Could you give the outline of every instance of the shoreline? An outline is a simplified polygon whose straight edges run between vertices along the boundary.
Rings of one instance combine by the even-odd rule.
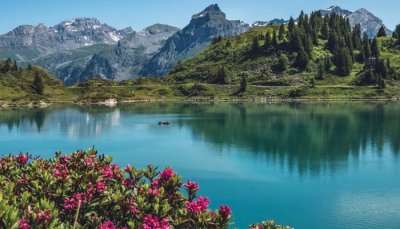
[[[100,101],[89,101],[55,100],[51,101],[47,100],[25,101],[20,102],[20,101],[13,102],[0,100],[0,109],[15,108],[46,108],[55,105],[71,105],[90,106],[97,105],[109,107],[114,107],[123,104],[148,103],[258,103],[262,104],[267,103],[295,103],[297,102],[302,103],[325,102],[400,102],[400,97],[373,97],[369,98],[361,97],[351,97],[347,98],[333,97],[311,97],[293,98],[267,97],[255,96],[253,97],[193,97],[157,98],[124,99],[126,100],[109,99]]]

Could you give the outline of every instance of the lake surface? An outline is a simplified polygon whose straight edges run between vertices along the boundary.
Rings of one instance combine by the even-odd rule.
[[[85,149],[94,145],[101,153],[112,155],[115,161],[121,165],[132,164],[139,168],[153,163],[159,167],[172,166],[183,178],[199,181],[202,194],[210,197],[213,207],[226,203],[233,208],[235,225],[240,228],[265,219],[274,219],[281,223],[304,229],[314,228],[335,229],[400,229],[400,104],[393,103],[387,104],[338,103],[329,105],[319,104],[144,104],[125,105],[113,108],[76,106],[31,110],[10,110],[0,111],[0,151],[2,155],[10,153],[27,152],[44,157],[51,157],[54,151],[72,152],[77,149]],[[171,121],[171,126],[157,126],[160,120]]]

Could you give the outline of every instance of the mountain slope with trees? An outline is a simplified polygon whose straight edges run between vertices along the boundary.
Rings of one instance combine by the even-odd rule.
[[[398,40],[399,28],[392,39],[383,26],[380,30],[376,38],[370,39],[367,33],[362,34],[360,24],[352,28],[349,19],[334,13],[323,17],[319,11],[308,15],[302,12],[297,21],[296,23],[292,17],[287,25],[277,25],[254,28],[248,32],[236,37],[224,39],[215,39],[212,45],[206,50],[192,59],[179,63],[175,69],[171,71],[169,78],[176,82],[188,82],[192,81],[215,84],[238,84],[243,78],[252,85],[277,86],[305,86],[312,87],[316,85],[338,85],[352,87],[361,85],[376,86],[381,89],[385,87],[385,82],[390,84],[397,85],[398,74],[400,67],[400,50]]]

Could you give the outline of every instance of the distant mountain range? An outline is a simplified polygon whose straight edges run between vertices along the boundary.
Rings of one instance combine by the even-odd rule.
[[[64,21],[54,26],[50,27],[40,24],[36,26],[28,25],[22,25],[7,33],[0,36],[0,58],[13,58],[22,63],[36,64],[46,68],[67,84],[72,84],[96,77],[114,80],[122,80],[134,78],[140,76],[162,76],[166,74],[181,60],[192,57],[203,50],[217,37],[224,37],[235,36],[247,31],[253,26],[261,26],[286,23],[286,19],[276,19],[269,21],[254,22],[251,26],[239,20],[228,20],[217,4],[213,4],[192,17],[188,25],[181,30],[173,26],[158,24],[150,26],[138,32],[129,27],[121,30],[116,29],[93,18],[79,18],[69,21]],[[361,24],[363,31],[372,37],[383,24],[381,20],[365,9],[361,9],[353,12],[335,6],[319,11],[323,14],[336,13],[349,18],[352,25]]]

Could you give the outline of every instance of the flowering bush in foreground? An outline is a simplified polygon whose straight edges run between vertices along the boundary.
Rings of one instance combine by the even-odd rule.
[[[191,180],[182,185],[181,179],[171,168],[167,168],[160,172],[151,166],[141,170],[128,166],[123,170],[111,162],[111,158],[102,155],[98,156],[95,150],[79,151],[67,156],[57,153],[54,159],[46,160],[38,158],[32,158],[25,154],[0,158],[0,228],[18,228],[22,229],[37,228],[88,228],[111,229],[129,228],[150,229],[195,228],[228,228],[231,217],[231,209],[227,206],[221,206],[217,211],[208,210],[209,201],[206,197],[196,196],[200,186]],[[251,228],[279,228],[261,224]],[[186,189],[187,195],[180,192],[181,188]]]

